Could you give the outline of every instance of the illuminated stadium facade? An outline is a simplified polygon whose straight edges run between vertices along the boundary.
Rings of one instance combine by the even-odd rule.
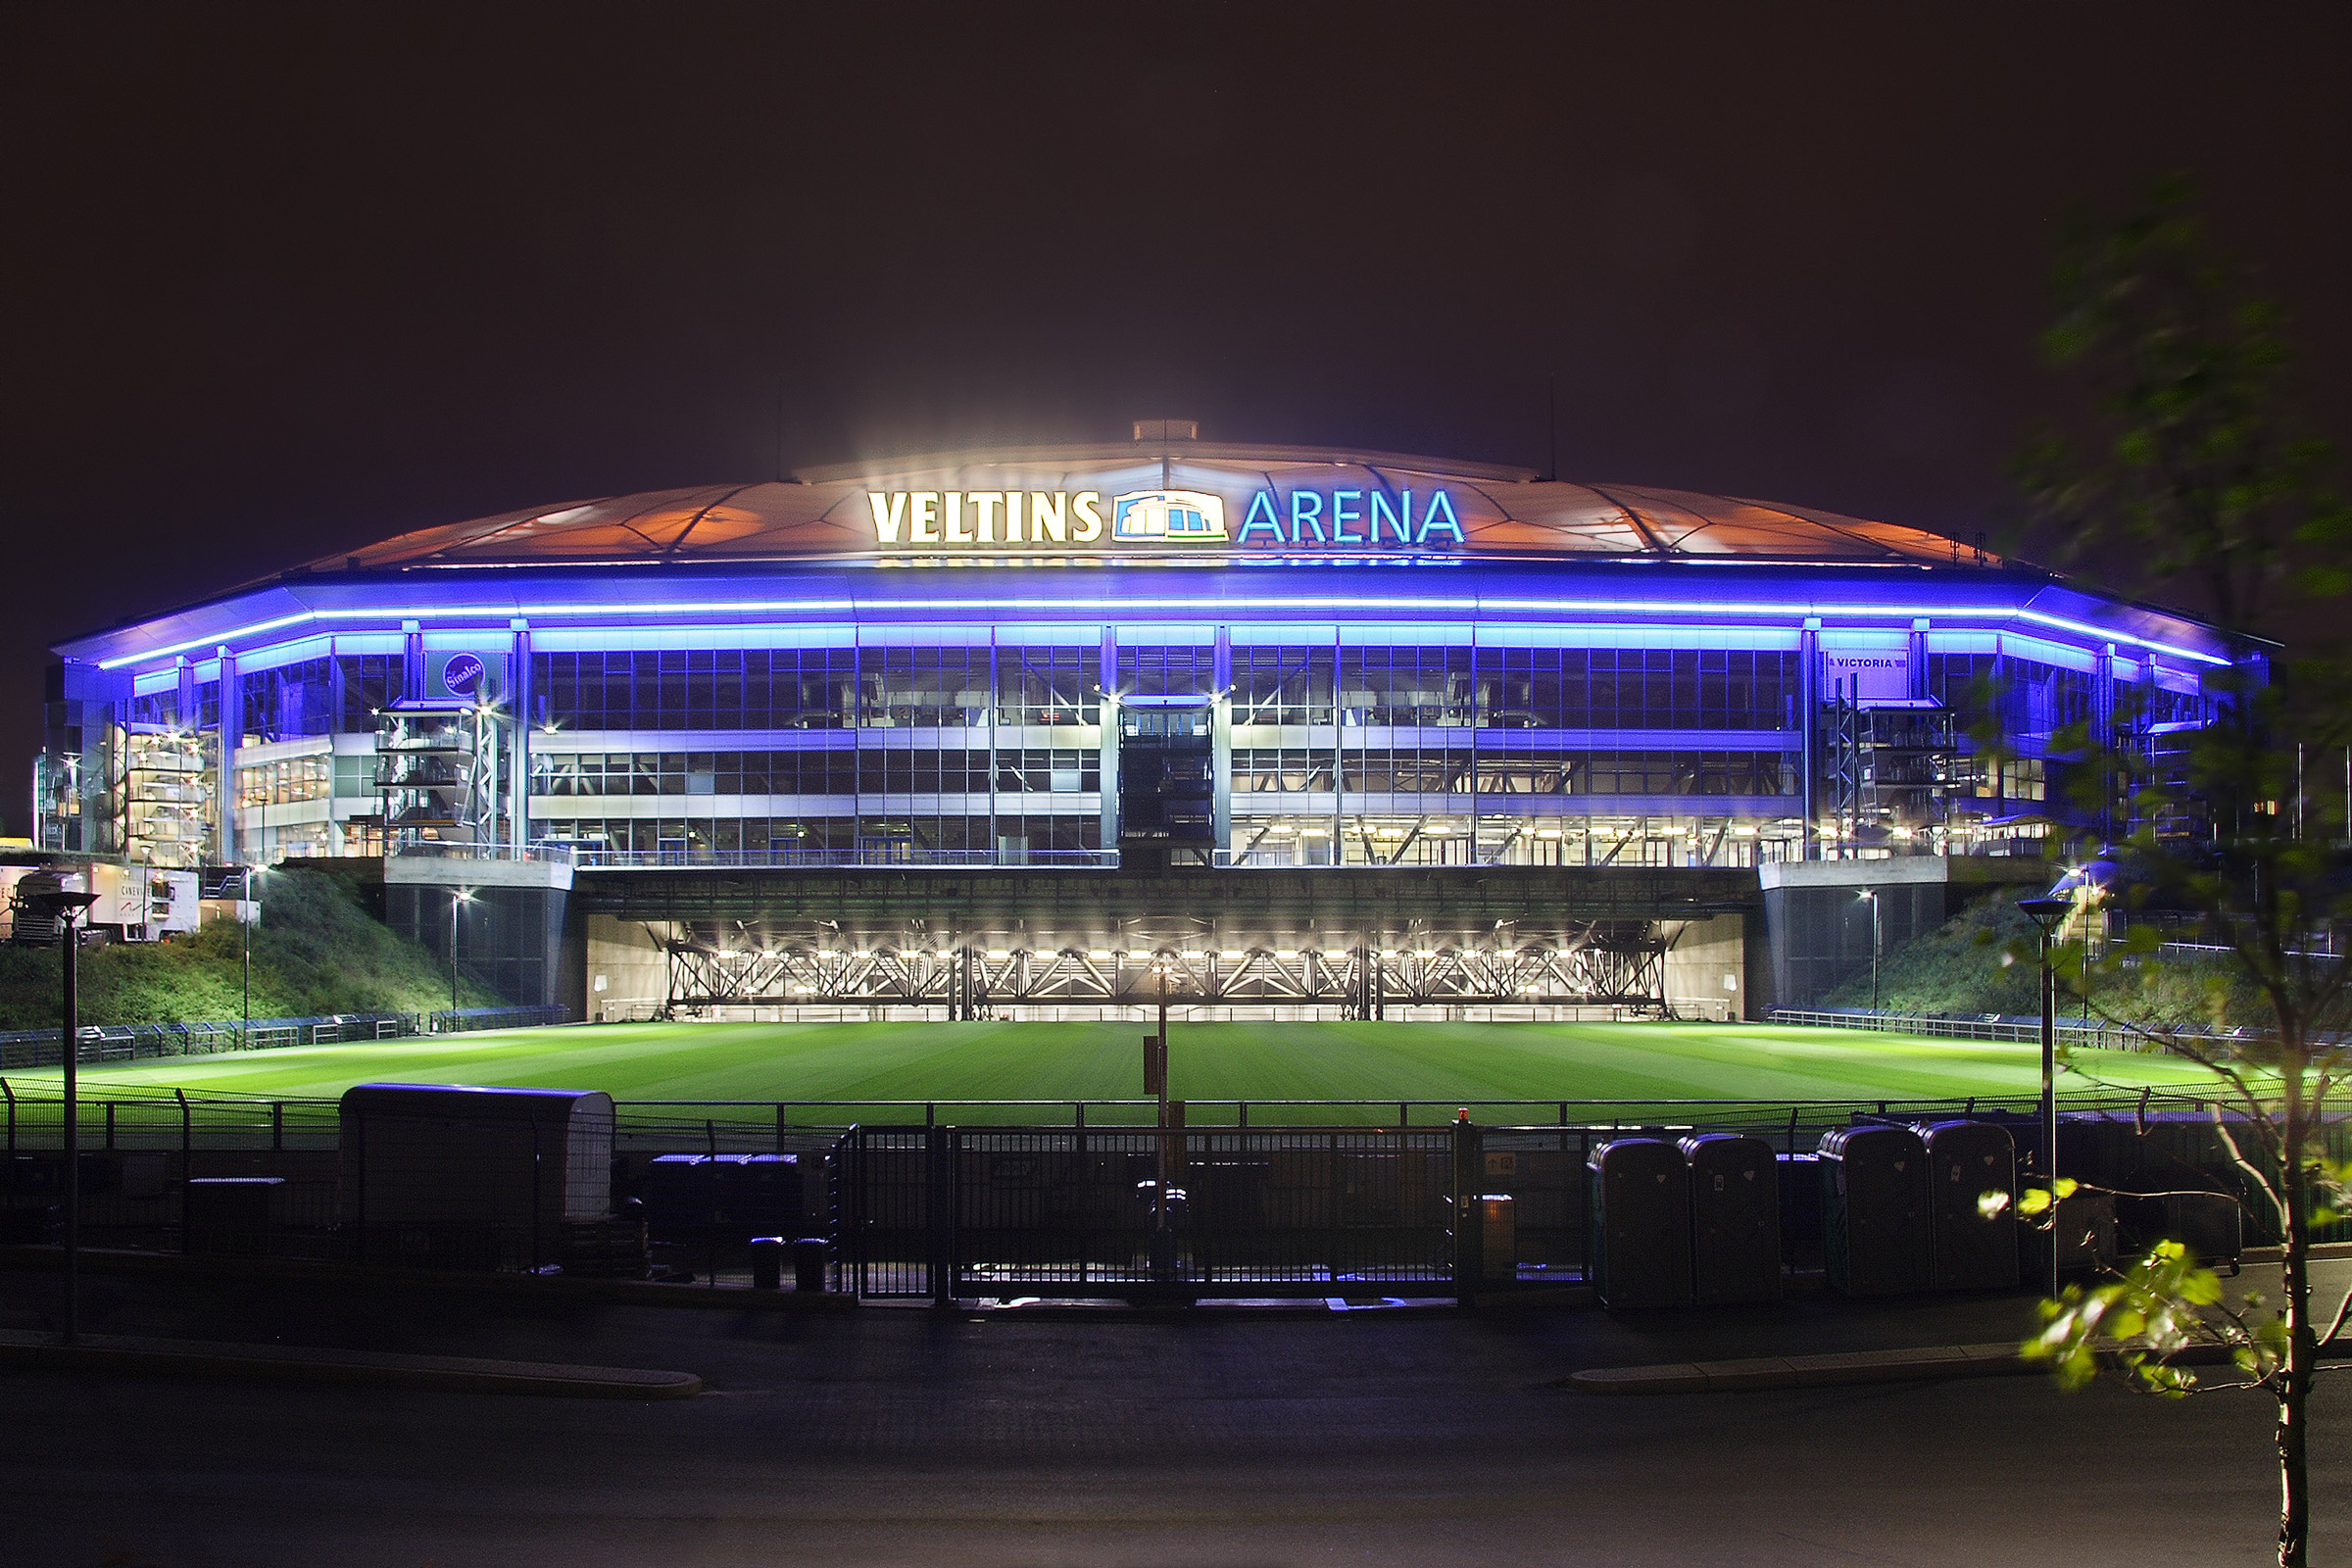
[[[1751,890],[1804,881],[1808,862],[1900,880],[1892,862],[2037,851],[2062,728],[2125,714],[2151,739],[2201,711],[2207,675],[2249,654],[2189,619],[2110,599],[1925,531],[1807,510],[1632,486],[1560,483],[1502,466],[1366,453],[1214,444],[1154,424],[1132,443],[948,454],[802,472],[791,482],[696,488],[534,510],[418,532],[172,613],[61,646],[35,805],[43,848],[178,867],[386,855],[388,884],[562,865],[580,882],[568,902],[626,925],[661,882],[671,1002],[681,961],[708,969],[814,955],[798,979],[697,978],[704,1000],[843,997],[821,963],[912,948],[874,929],[868,949],[786,927],[823,901],[824,876],[971,872],[1022,902],[1018,877],[1112,873],[1103,894],[1171,876],[1222,906],[1261,869],[1378,879],[1447,868],[1525,876],[1530,899],[1566,906],[1622,871],[1739,873]],[[1017,910],[975,946],[976,982],[930,944],[947,991],[905,980],[910,1002],[1004,995],[986,953],[1043,955]],[[574,908],[543,988],[603,1009],[585,977],[599,962]],[[1056,930],[1058,956],[1119,953],[1121,910],[1107,907],[1092,931]],[[1437,937],[1258,933],[1342,956]],[[1368,972],[1301,983],[1305,1002],[1365,995]],[[756,918],[713,936],[719,876]],[[1234,964],[1216,932],[1174,946]]]

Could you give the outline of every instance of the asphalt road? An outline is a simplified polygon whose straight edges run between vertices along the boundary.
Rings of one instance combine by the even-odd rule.
[[[521,1311],[438,1295],[346,1302],[290,1289],[93,1281],[92,1328],[681,1368],[703,1373],[713,1392],[667,1405],[25,1374],[0,1378],[0,1555],[26,1568],[242,1568],[396,1565],[1159,1564],[2066,1565],[2266,1562],[2274,1508],[2266,1401],[2232,1393],[2163,1404],[2109,1388],[2063,1396],[2038,1377],[1714,1396],[1598,1398],[1550,1386],[1579,1366],[1999,1339],[2027,1321],[2023,1299],[1847,1304],[1819,1298],[1740,1313],[1619,1320],[1594,1311],[1363,1312],[1302,1320],[979,1317],[876,1308],[834,1317],[584,1306]],[[2352,1561],[2352,1369],[2318,1401],[2319,1563]],[[47,1287],[38,1277],[0,1276],[0,1322],[30,1327]]]

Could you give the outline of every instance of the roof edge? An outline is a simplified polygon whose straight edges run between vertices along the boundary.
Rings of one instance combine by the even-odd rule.
[[[1501,483],[1534,483],[1541,477],[1535,468],[1466,460],[1344,448],[1188,441],[1047,444],[940,451],[792,469],[791,478],[800,484],[818,485],[981,466],[1069,465],[1151,462],[1166,457],[1278,466],[1320,464],[1388,467]]]

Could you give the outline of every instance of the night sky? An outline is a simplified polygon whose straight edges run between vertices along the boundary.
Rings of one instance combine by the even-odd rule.
[[[2005,473],[2022,433],[2071,397],[2034,355],[2055,223],[2073,204],[2118,205],[2162,172],[2195,173],[2215,228],[2295,318],[2307,413],[2331,437],[2352,435],[2352,309],[2344,287],[2352,164],[2352,21],[2343,7],[2084,5],[1487,9],[1180,5],[956,14],[851,6],[10,5],[0,9],[0,254],[9,372],[0,388],[0,506],[14,577],[0,640],[0,822],[22,833],[46,645],[407,529],[523,506],[977,442],[1122,438],[1133,416],[1197,416],[1208,438],[1354,446],[1547,466],[1546,382],[1556,377],[1559,472],[1788,501],[1999,540],[2018,513]]]

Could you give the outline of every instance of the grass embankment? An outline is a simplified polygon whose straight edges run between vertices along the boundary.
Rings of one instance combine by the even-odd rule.
[[[269,873],[258,886],[264,916],[253,934],[253,1015],[259,1018],[372,1011],[422,1011],[450,1005],[446,963],[372,918],[343,883],[317,872],[281,869]],[[154,944],[112,944],[83,948],[78,962],[79,1012],[83,1024],[128,1024],[230,1020],[243,1015],[243,939],[235,921],[222,920],[187,937]],[[57,1027],[60,996],[60,952],[0,945],[0,1030]],[[470,983],[461,989],[465,1005],[495,1005],[497,998]]]
[[[88,1070],[91,1091],[135,1086],[292,1098],[331,1098],[357,1082],[390,1080],[603,1090],[621,1100],[955,1101],[991,1099],[1094,1100],[1140,1097],[1140,1028],[1133,1023],[900,1023],[894,1024],[629,1024],[575,1027],[160,1060]],[[2035,1047],[1797,1028],[1682,1024],[1427,1024],[1335,1023],[1178,1023],[1172,1032],[1173,1093],[1194,1102],[1350,1099],[1487,1102],[1735,1100],[1929,1100],[2031,1096],[2038,1084]],[[2177,1057],[2081,1051],[2062,1083],[2067,1094],[2205,1085],[2205,1075]]]
[[[1972,902],[1944,924],[1883,956],[1876,993],[1882,1010],[1936,1014],[2038,1014],[2037,966],[2034,960],[2034,929],[2007,892]],[[2268,1014],[2227,962],[2170,955],[2139,960],[2121,974],[2094,975],[2090,1013],[2149,1024],[2265,1025]],[[1869,1007],[1873,1000],[1873,981],[1867,961],[1858,972],[1821,998],[1825,1006]],[[2057,1010],[2062,1016],[2079,1017],[2085,1011],[2078,982],[2062,977]]]

